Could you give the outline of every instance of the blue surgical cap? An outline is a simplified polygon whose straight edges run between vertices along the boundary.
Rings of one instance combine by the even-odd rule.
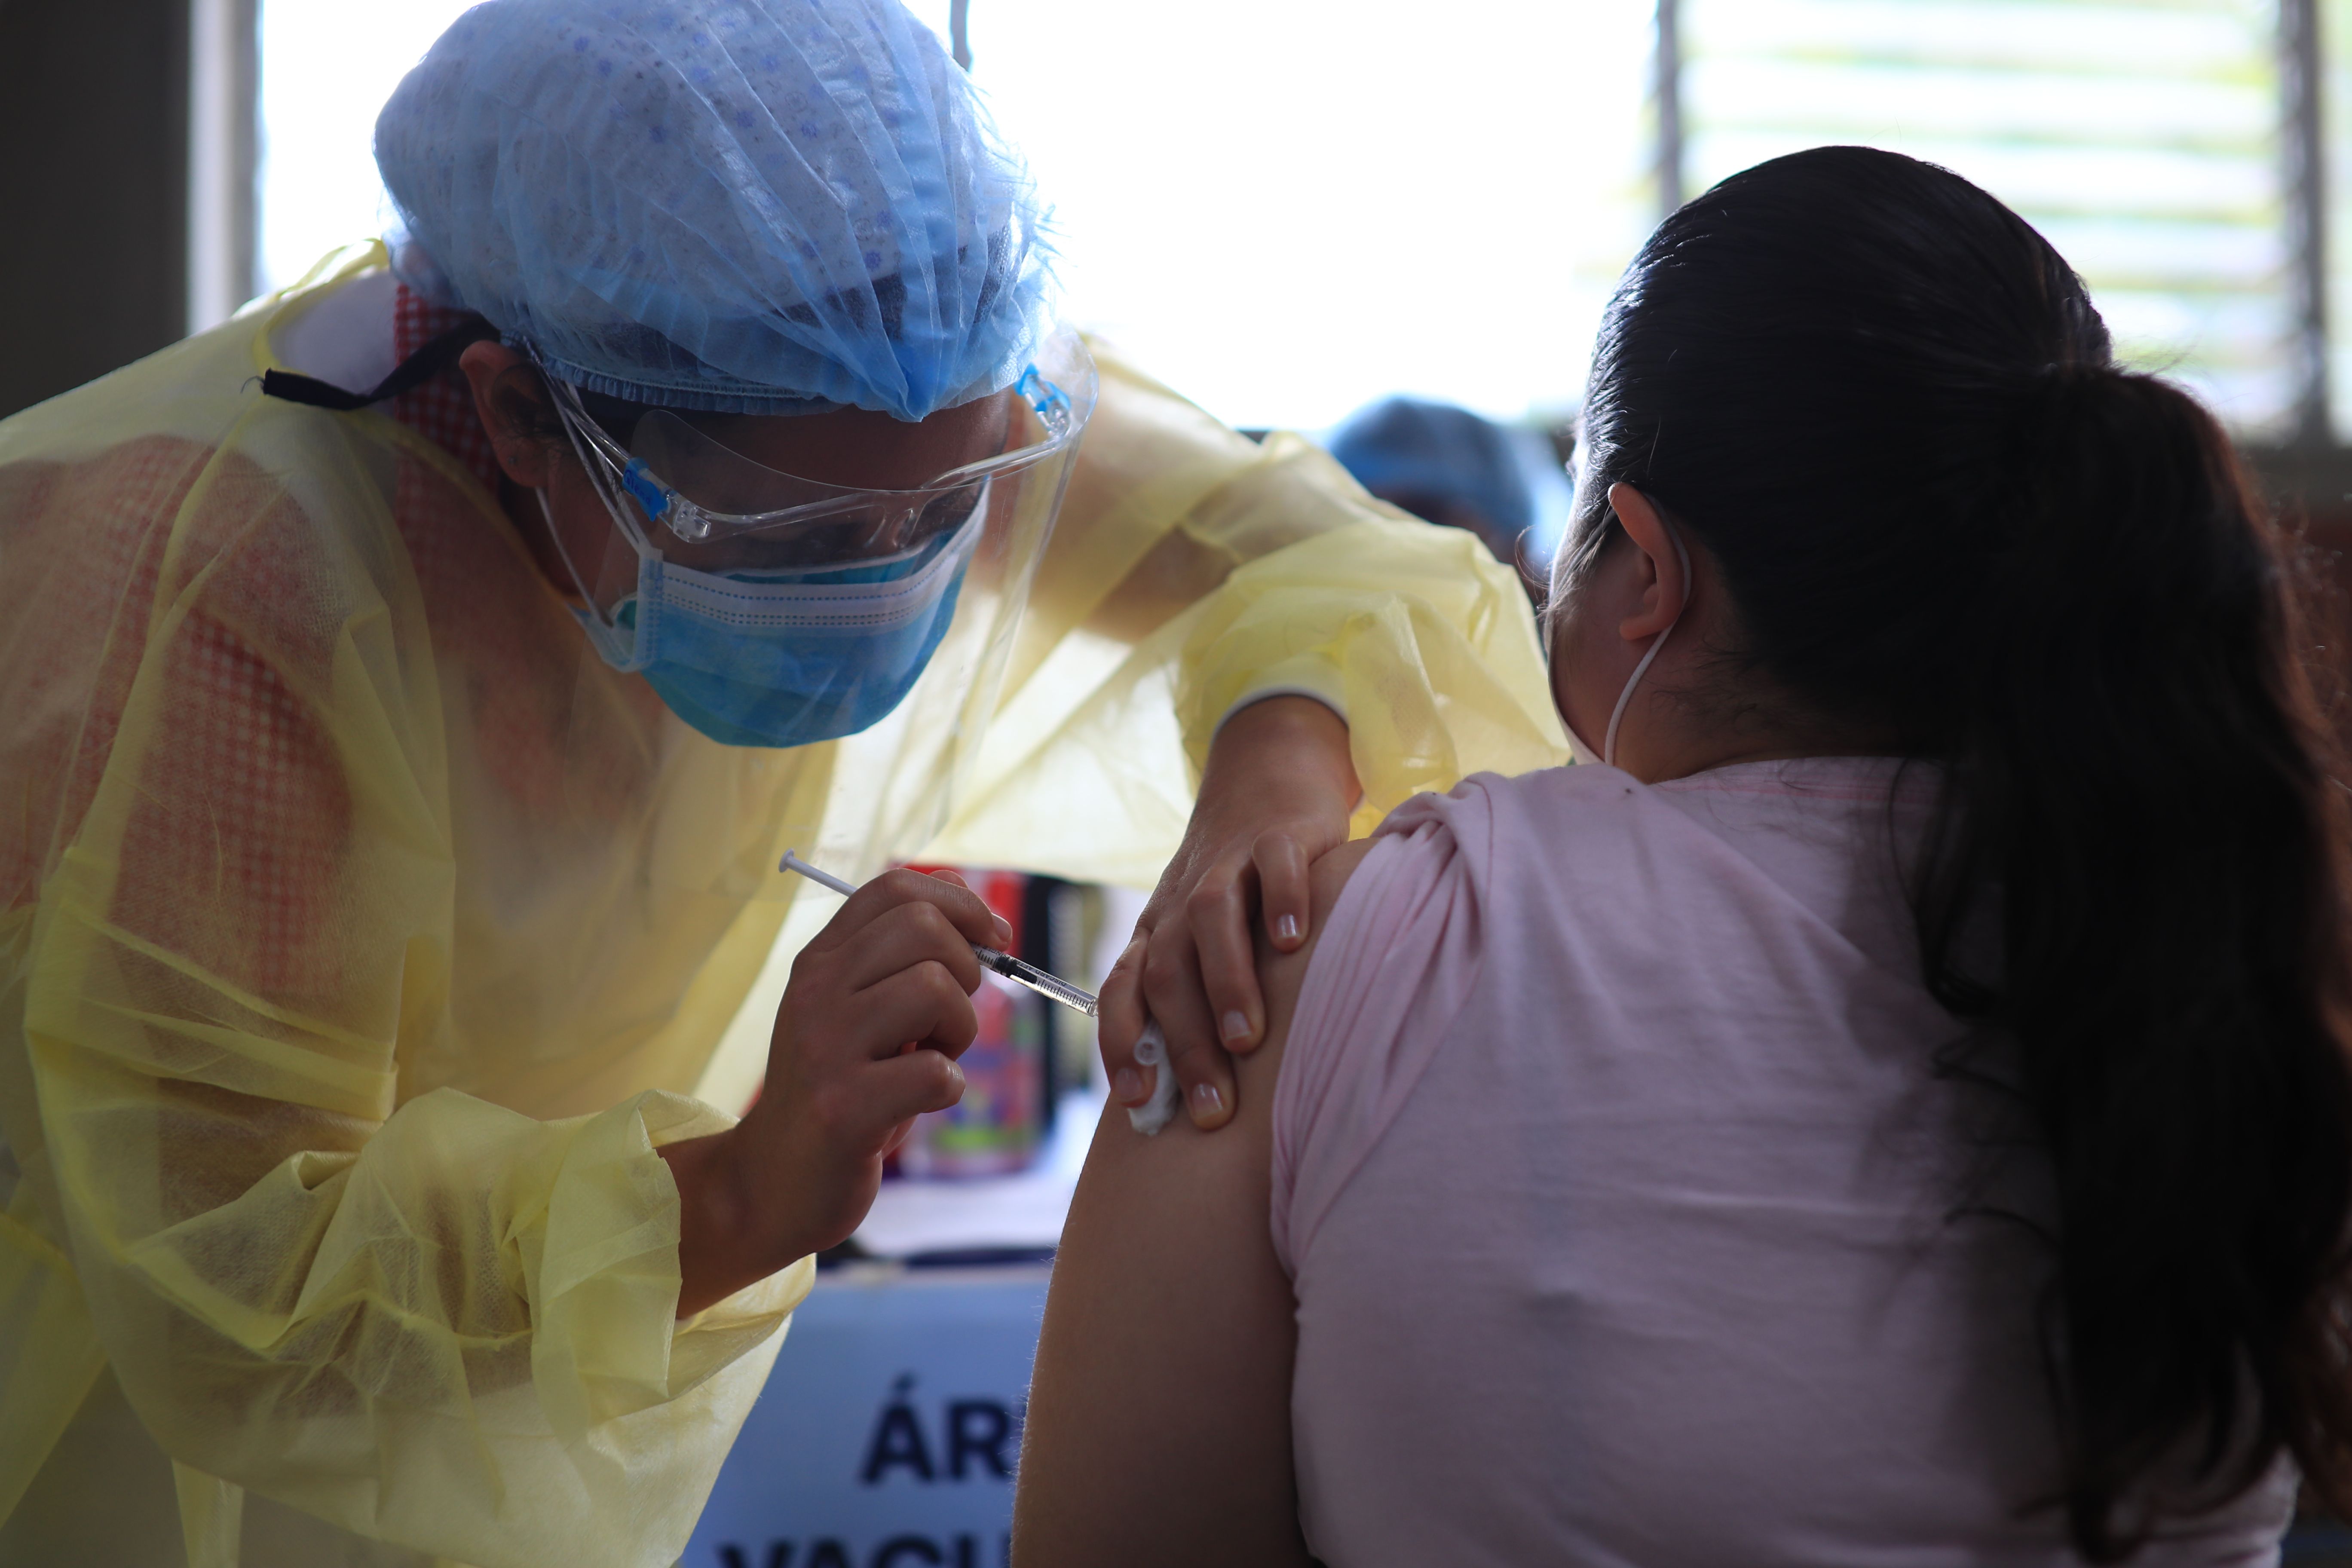
[[[1507,430],[1459,406],[1395,396],[1369,405],[1349,417],[1332,436],[1328,449],[1366,489],[1383,495],[1406,494],[1468,504],[1508,540],[1535,523],[1535,503]]]
[[[740,413],[784,414],[856,405],[914,420],[1013,383],[1045,329],[1052,276],[1033,184],[962,72],[897,0],[490,0],[460,16],[397,89],[376,122],[375,156],[409,236],[394,263],[404,278],[533,345],[552,373],[590,390],[640,403]]]

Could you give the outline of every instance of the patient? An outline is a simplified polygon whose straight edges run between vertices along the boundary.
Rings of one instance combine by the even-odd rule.
[[[2297,1475],[2342,1498],[2352,1080],[2347,1067],[2345,805],[2305,674],[2287,548],[2248,496],[2211,416],[2170,384],[2120,370],[2083,285],[2041,237],[1986,194],[1937,168],[1874,150],[1825,147],[1735,175],[1667,220],[1632,266],[1604,321],[1586,412],[1587,467],[1548,623],[1557,700],[1585,763],[1419,798],[1315,868],[1314,942],[1263,962],[1271,1020],[1226,1131],[1136,1135],[1115,1108],[1097,1133],[1058,1262],[1036,1364],[1013,1542],[1019,1563],[1722,1564],[2272,1563]]]

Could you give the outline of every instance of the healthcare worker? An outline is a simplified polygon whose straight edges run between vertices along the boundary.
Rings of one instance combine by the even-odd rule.
[[[900,873],[847,907],[775,870],[785,847],[861,880],[917,852],[1163,883],[1146,919],[1147,1003],[1177,1037],[1203,1120],[1223,1114],[1214,1040],[1263,1027],[1245,950],[1254,892],[1276,920],[1308,856],[1418,789],[1556,761],[1559,747],[1525,604],[1471,538],[1402,519],[1297,439],[1243,441],[1105,350],[1052,329],[1048,258],[1031,184],[935,39],[889,0],[492,0],[452,26],[383,111],[376,152],[407,238],[347,252],[227,323],[0,425],[0,1562],[38,1563],[654,1565],[675,1558],[812,1278],[804,1253],[863,1213],[887,1121],[917,1107],[873,1091],[907,1038],[940,1047],[902,1070],[950,1098],[968,895]],[[715,1047],[770,957],[818,929],[777,1012],[766,1096],[736,1125],[760,1064],[712,1089]],[[903,1018],[860,1005],[918,984],[931,954],[957,984]]]

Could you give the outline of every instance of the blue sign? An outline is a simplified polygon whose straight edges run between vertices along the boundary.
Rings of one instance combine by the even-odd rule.
[[[1013,1479],[1049,1268],[1015,1268],[912,1270],[858,1266],[824,1274],[795,1318],[769,1382],[721,1473],[681,1564],[697,1568],[1006,1568]]]

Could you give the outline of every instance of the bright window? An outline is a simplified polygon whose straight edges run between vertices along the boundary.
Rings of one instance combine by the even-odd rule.
[[[327,251],[382,233],[388,216],[372,154],[375,117],[397,83],[472,0],[402,0],[396,5],[360,5],[349,0],[262,0],[258,282],[265,292],[298,280]]]
[[[1116,339],[1173,384],[1235,425],[1328,426],[1375,395],[1396,391],[1454,401],[1507,420],[1573,408],[1602,302],[1655,215],[1645,117],[1649,13],[1626,0],[1494,0],[1465,9],[1385,0],[1196,0],[1183,6],[1107,4],[1100,0],[971,0],[972,72],[1025,151],[1060,217],[1070,314]],[[916,10],[946,36],[946,0],[925,0]]]
[[[1324,427],[1371,397],[1396,391],[1456,401],[1506,420],[1543,420],[1574,408],[1601,303],[1657,213],[1651,6],[1635,0],[1494,0],[1454,10],[1392,0],[1196,0],[1182,8],[1074,0],[971,0],[974,76],[1030,160],[1056,216],[1069,318],[1108,333],[1155,371],[1234,424]],[[2082,270],[2130,358],[2189,380],[2242,432],[2275,436],[2293,399],[2273,0],[1680,0],[1682,182],[1688,192],[1767,156],[1830,141],[1885,145],[1946,163],[2018,207]],[[358,8],[342,0],[264,0],[262,281],[283,285],[333,245],[379,231],[383,215],[369,148],[373,117],[396,81],[463,6],[456,0]],[[2332,103],[2352,102],[2352,0],[2322,0]],[[2332,160],[2334,257],[2352,262],[2352,157]],[[2336,351],[2336,410],[2352,409],[2352,352]],[[2335,320],[2352,321],[2352,267],[2336,267]],[[950,0],[914,0],[916,12],[946,37]]]

